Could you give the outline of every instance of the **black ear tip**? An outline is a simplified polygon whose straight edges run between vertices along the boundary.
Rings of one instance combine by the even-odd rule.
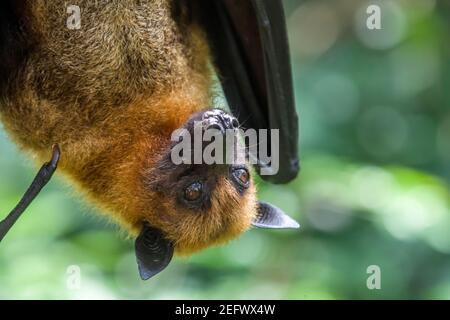
[[[141,263],[138,262],[139,275],[140,275],[141,280],[145,281],[148,280],[160,272],[155,272],[141,267]]]
[[[261,228],[278,229],[296,229],[300,228],[300,224],[287,215],[279,208],[273,205],[263,202],[258,202],[258,212],[257,216],[251,225]]]
[[[139,265],[139,264],[138,262],[138,267],[141,280],[145,281],[150,279],[153,275],[149,273],[142,269]]]
[[[292,219],[290,220],[292,220],[288,227],[288,228],[295,229],[299,229],[301,226],[298,222]]]

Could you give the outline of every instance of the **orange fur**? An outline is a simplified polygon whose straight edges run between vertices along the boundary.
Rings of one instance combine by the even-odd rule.
[[[144,175],[152,169],[170,142],[171,133],[184,124],[193,113],[208,107],[211,102],[212,73],[210,67],[210,53],[203,31],[194,21],[177,23],[172,16],[172,2],[168,0],[137,1],[127,0],[94,1],[88,0],[70,1],[82,8],[82,30],[70,30],[65,27],[65,16],[66,1],[58,0],[52,1],[37,0],[26,2],[25,32],[29,51],[23,62],[11,76],[3,92],[3,101],[0,105],[1,120],[13,139],[26,151],[35,154],[40,162],[46,160],[52,145],[58,142],[62,151],[60,169],[89,200],[134,234],[147,222],[162,229],[175,244],[178,254],[189,254],[212,244],[224,243],[249,228],[256,211],[256,199],[253,185],[244,197],[238,194],[226,179],[221,180],[212,196],[212,207],[208,215],[193,215],[176,208],[172,199],[148,190],[144,182]]]

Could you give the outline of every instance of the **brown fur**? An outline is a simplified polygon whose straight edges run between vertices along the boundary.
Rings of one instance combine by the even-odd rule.
[[[88,198],[116,221],[134,234],[147,222],[162,229],[170,240],[174,241],[178,254],[188,254],[212,244],[218,244],[233,238],[248,228],[256,210],[255,190],[253,186],[243,195],[239,194],[226,178],[220,178],[210,200],[212,204],[207,215],[195,215],[176,206],[172,198],[147,188],[146,180],[170,143],[170,133],[184,124],[193,113],[204,109],[210,105],[212,83],[209,50],[203,30],[183,11],[177,13],[171,0],[74,0],[69,2],[60,0],[22,0],[23,5],[21,9],[23,45],[26,50],[24,58],[8,76],[8,82],[2,89],[3,96],[0,108],[2,122],[13,139],[25,150],[37,156],[38,161],[46,160],[52,145],[58,142],[62,151],[60,169]],[[82,30],[69,30],[66,26],[66,9],[70,3],[82,7]]]

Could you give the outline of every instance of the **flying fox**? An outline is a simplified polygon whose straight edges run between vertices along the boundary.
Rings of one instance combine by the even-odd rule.
[[[268,146],[272,152],[279,152],[280,171],[262,178],[274,183],[285,183],[295,178],[299,170],[298,137],[298,120],[295,108],[285,17],[280,0],[72,0],[69,5],[79,9],[78,28],[67,27],[69,2],[61,0],[3,0],[0,6],[0,118],[10,138],[25,152],[44,164],[18,206],[0,224],[0,242],[57,169],[92,204],[135,237],[135,251],[141,279],[147,280],[165,269],[174,255],[189,255],[213,245],[219,245],[237,237],[252,226],[266,228],[298,228],[298,224],[277,207],[258,201],[254,177],[267,164],[173,164],[170,155],[174,145],[170,135],[177,129],[192,130],[194,122],[224,130],[240,128],[275,129],[279,131],[279,142]],[[222,87],[229,109],[217,108],[217,82]],[[51,151],[51,160],[45,163]]]

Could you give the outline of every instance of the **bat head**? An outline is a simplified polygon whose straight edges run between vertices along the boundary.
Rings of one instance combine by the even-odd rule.
[[[136,242],[136,254],[142,278],[147,279],[159,272],[167,266],[174,252],[181,255],[187,255],[213,245],[221,244],[235,238],[252,226],[270,228],[297,228],[298,224],[277,208],[266,203],[258,202],[250,165],[246,162],[222,160],[211,164],[203,158],[200,163],[195,162],[195,145],[199,145],[203,156],[215,140],[195,142],[197,128],[204,134],[211,128],[216,131],[216,138],[225,137],[227,132],[236,130],[239,125],[236,119],[223,111],[215,109],[193,115],[182,129],[184,143],[187,136],[195,138],[187,141],[188,150],[194,150],[189,155],[183,154],[183,159],[189,159],[188,163],[174,163],[174,151],[179,151],[180,141],[173,143],[170,151],[165,154],[146,177],[146,184],[151,193],[149,201],[153,207],[150,215],[145,216],[141,233]],[[243,159],[246,150],[237,143],[225,144],[224,155],[229,153],[226,148],[232,146],[233,159]]]

